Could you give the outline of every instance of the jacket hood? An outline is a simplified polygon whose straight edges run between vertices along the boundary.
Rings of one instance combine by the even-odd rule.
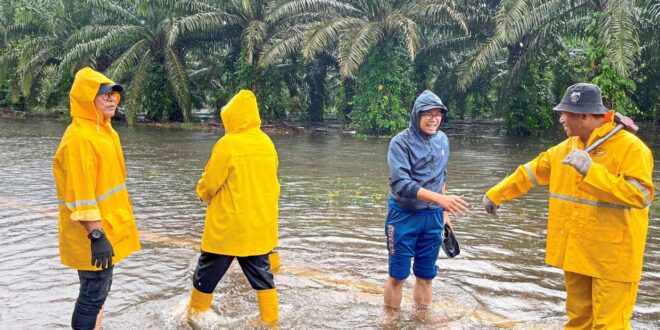
[[[425,135],[422,131],[420,127],[420,113],[426,111],[433,109],[440,109],[443,114],[443,118],[445,116],[448,110],[446,106],[442,102],[440,98],[435,94],[428,90],[426,90],[420,94],[415,101],[412,112],[410,114],[410,126],[415,132],[424,136]]]
[[[256,97],[255,97],[254,93],[248,90],[241,90],[222,108],[220,116],[226,131],[228,133],[236,132],[254,128],[259,128],[261,124]]]
[[[97,121],[104,121],[102,113],[94,107],[94,100],[101,85],[104,84],[115,84],[115,82],[111,80],[101,73],[94,70],[89,67],[85,67],[77,72],[69,95],[70,99],[70,115],[75,118],[76,117]],[[120,99],[116,101],[119,103]]]

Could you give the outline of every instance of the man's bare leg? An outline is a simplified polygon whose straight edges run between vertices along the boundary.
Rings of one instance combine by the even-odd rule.
[[[395,310],[399,310],[401,305],[403,284],[404,284],[405,280],[397,280],[390,276],[387,280],[385,285],[384,294],[384,300],[385,306]]]
[[[418,309],[427,309],[430,307],[432,300],[432,280],[424,279],[420,278],[416,278],[414,286],[413,294],[413,298]]]
[[[101,330],[103,325],[104,307],[103,305],[97,316],[96,323],[94,330]]]

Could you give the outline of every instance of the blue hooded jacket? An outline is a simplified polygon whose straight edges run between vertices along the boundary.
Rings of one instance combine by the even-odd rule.
[[[420,113],[433,109],[441,109],[444,118],[447,110],[439,97],[430,91],[426,90],[417,97],[410,115],[410,126],[391,140],[388,152],[388,163],[390,170],[390,182],[391,192],[390,196],[400,207],[410,210],[433,209],[441,208],[437,204],[422,201],[417,199],[417,193],[421,187],[441,194],[446,177],[446,167],[449,157],[449,142],[447,137],[443,132],[438,130],[435,134],[431,135],[423,133],[420,127]]]

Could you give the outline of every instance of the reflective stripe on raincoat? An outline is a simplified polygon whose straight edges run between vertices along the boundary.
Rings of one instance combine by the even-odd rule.
[[[118,135],[112,127],[109,119],[104,119],[103,114],[94,107],[94,99],[101,84],[115,84],[103,75],[89,68],[85,68],[77,72],[70,94],[71,115],[73,119],[63,136],[54,158],[53,168],[59,205],[59,243],[61,260],[64,265],[79,270],[100,270],[91,265],[91,249],[86,230],[80,221],[101,221],[102,227],[114,250],[113,260],[115,264],[140,248],[137,230],[125,182],[126,175],[123,154]]]
[[[549,185],[549,209],[545,260],[547,264],[572,272],[613,281],[637,282],[641,279],[642,264],[648,225],[648,207],[654,196],[654,186],[652,182],[653,162],[652,154],[646,145],[633,134],[621,130],[590,153],[593,162],[584,178],[574,168],[561,162],[571,151],[577,148],[584,150],[585,146],[578,137],[572,137],[540,154],[537,158],[520,167],[511,175],[485,193],[496,205],[519,196],[538,185]],[[591,144],[615,127],[610,114],[606,123],[593,131],[586,145]]]
[[[277,176],[278,158],[274,145],[270,139],[260,128],[261,123],[255,96],[251,91],[242,90],[222,109],[221,117],[226,133],[215,145],[210,158],[198,183],[196,191],[202,201],[207,202],[206,219],[201,245],[201,249],[206,252],[234,256],[247,256],[267,254],[278,244],[278,203],[280,188]]]

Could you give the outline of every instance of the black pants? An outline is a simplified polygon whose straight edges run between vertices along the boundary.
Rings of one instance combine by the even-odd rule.
[[[95,328],[97,316],[102,308],[110,290],[112,282],[113,266],[109,268],[101,271],[78,271],[80,283],[80,288],[79,295],[75,304],[75,308],[72,317],[71,325],[73,329],[80,330],[90,330]]]
[[[273,275],[270,269],[270,264],[268,254],[256,256],[238,257],[216,254],[202,251],[193,278],[193,286],[199,291],[207,294],[212,293],[220,280],[226,273],[234,259],[238,259],[239,264],[253,289],[258,290],[262,290],[276,288],[273,279]]]

